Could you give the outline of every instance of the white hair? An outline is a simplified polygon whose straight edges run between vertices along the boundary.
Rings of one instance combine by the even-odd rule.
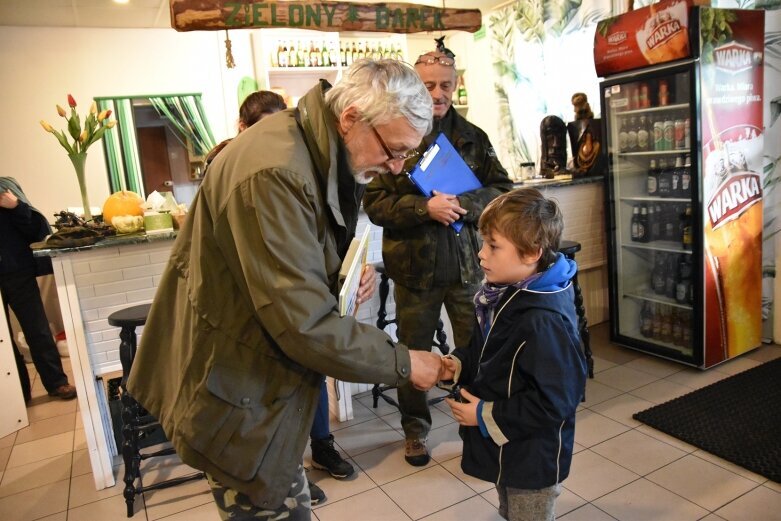
[[[338,83],[325,93],[325,101],[337,117],[349,106],[355,106],[369,123],[374,124],[386,123],[398,117],[405,117],[411,126],[426,136],[432,129],[433,106],[431,96],[414,69],[410,65],[396,60],[384,59],[378,60],[362,59],[353,63]]]

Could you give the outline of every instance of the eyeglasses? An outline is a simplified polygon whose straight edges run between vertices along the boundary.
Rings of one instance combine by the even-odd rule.
[[[454,66],[455,60],[452,58],[444,56],[424,54],[424,55],[419,56],[414,65],[421,64],[431,65],[437,63],[438,63],[444,66]]]
[[[388,157],[387,161],[405,161],[412,158],[419,156],[419,152],[414,149],[401,154],[394,154],[387,145],[379,133],[373,125],[369,124],[369,126],[377,140]]]

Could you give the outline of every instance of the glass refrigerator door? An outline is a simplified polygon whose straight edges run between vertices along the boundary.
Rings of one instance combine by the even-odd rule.
[[[695,267],[692,251],[694,239],[693,216],[696,170],[692,168],[694,140],[691,95],[693,78],[691,67],[678,67],[676,71],[662,70],[632,75],[631,80],[603,82],[604,111],[606,115],[610,164],[609,191],[612,205],[611,270],[611,308],[614,339],[625,345],[689,363],[696,363],[693,345],[695,286]]]

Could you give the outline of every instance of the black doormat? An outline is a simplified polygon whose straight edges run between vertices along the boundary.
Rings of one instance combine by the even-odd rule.
[[[777,482],[781,482],[781,358],[763,364],[662,404],[634,414],[634,418],[656,429],[700,448],[717,456]]]

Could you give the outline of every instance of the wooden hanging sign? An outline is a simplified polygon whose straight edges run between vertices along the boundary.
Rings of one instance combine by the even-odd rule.
[[[479,9],[457,9],[405,3],[365,3],[293,1],[215,0],[170,0],[172,27],[178,31],[274,28],[292,28],[325,31],[352,31],[406,33],[452,30],[475,32],[482,26],[482,16]]]

